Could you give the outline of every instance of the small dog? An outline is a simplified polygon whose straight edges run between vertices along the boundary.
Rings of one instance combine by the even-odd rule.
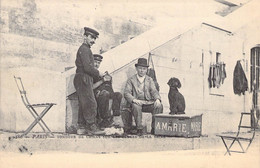
[[[168,95],[169,102],[170,106],[170,114],[174,115],[175,114],[185,114],[185,101],[184,97],[178,90],[178,88],[181,88],[181,84],[178,78],[173,77],[173,78],[170,79],[167,84],[169,85],[170,89]]]

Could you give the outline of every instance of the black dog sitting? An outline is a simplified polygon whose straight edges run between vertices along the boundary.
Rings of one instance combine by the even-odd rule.
[[[179,79],[173,77],[173,78],[170,79],[167,84],[170,86],[170,90],[169,91],[168,96],[170,107],[170,114],[174,115],[175,114],[185,114],[185,100],[183,96],[178,90],[181,86]]]

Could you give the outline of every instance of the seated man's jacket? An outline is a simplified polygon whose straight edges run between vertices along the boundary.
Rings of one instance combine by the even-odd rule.
[[[137,91],[138,85],[137,87],[138,82],[139,82],[137,78],[137,74],[131,77],[127,80],[124,92],[124,97],[126,100],[127,101],[125,107],[126,105],[126,109],[127,108],[131,107],[132,102],[137,96]],[[152,78],[146,75],[145,77],[144,84],[144,96],[146,101],[154,101],[157,99],[161,100],[159,93],[156,88],[154,82]]]

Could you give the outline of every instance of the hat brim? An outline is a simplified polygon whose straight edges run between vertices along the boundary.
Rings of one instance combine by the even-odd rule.
[[[135,67],[139,66],[144,67],[149,67],[149,65],[137,64],[135,64]]]
[[[87,31],[86,33],[85,31],[85,35],[90,35],[94,37],[94,38],[98,38],[98,35],[95,34],[91,32]]]
[[[94,57],[94,60],[102,62],[102,59],[95,59]]]

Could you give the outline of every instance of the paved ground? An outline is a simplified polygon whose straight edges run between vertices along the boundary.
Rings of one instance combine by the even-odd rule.
[[[225,149],[220,139],[213,136],[192,139],[176,138],[159,138],[149,136],[140,138],[96,138],[84,138],[80,140],[79,137],[70,137],[57,138],[52,139],[53,143],[49,139],[35,138],[30,137],[17,140],[9,141],[8,138],[9,134],[4,133],[0,134],[1,139],[0,162],[0,167],[8,168],[25,166],[28,167],[35,167],[39,168],[44,167],[77,167],[81,166],[88,167],[118,167],[122,168],[127,167],[144,167],[172,167],[213,168],[217,167],[254,168],[260,168],[260,133],[257,132],[256,137],[251,146],[246,154],[232,154],[232,156],[223,156]],[[148,143],[154,145],[154,149],[161,150],[156,147],[160,146],[164,151],[146,150],[142,152],[136,152],[135,149],[146,149],[141,147],[143,145],[149,147]],[[53,144],[60,147],[53,150],[51,149]],[[102,150],[98,150],[94,153],[94,149],[109,149],[102,152]],[[113,146],[115,149],[117,144],[122,144],[116,149],[112,150]],[[88,147],[89,151],[82,149]],[[92,152],[88,146],[92,146]],[[74,146],[78,146],[76,151]],[[127,151],[132,148],[131,152]],[[175,149],[171,147],[175,145]],[[114,144],[115,146],[107,144]],[[127,149],[126,151],[122,149]]]

